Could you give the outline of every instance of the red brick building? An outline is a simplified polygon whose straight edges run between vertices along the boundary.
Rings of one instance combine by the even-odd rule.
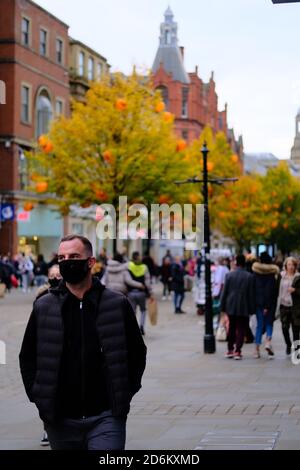
[[[25,195],[24,191],[26,184],[26,160],[24,156],[24,150],[30,149],[39,135],[47,132],[50,120],[59,113],[69,114],[68,41],[68,26],[45,10],[30,0],[1,0],[0,7],[0,79],[6,83],[6,104],[0,106],[0,194],[2,201],[15,203],[16,207],[21,205]],[[0,253],[11,251],[15,252],[18,244],[17,220],[3,222],[0,232]]]
[[[198,76],[198,68],[196,67],[194,72],[187,73],[184,66],[184,48],[178,46],[177,27],[177,23],[173,19],[174,15],[169,7],[165,13],[165,20],[160,27],[160,44],[152,67],[154,87],[161,90],[162,94],[167,110],[171,112],[175,115],[175,128],[178,135],[189,142],[198,138],[201,132],[206,125],[210,125],[214,132],[223,131],[227,136],[234,150],[241,156],[243,151],[241,136],[237,143],[235,140],[233,130],[228,128],[227,117],[227,105],[225,105],[225,109],[221,111],[218,110],[218,96],[216,92],[216,86],[213,72],[208,83],[204,83],[202,79]]]

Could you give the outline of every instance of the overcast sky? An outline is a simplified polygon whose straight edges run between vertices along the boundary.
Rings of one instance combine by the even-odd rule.
[[[185,47],[185,69],[191,73],[198,64],[200,77],[207,82],[211,73],[214,69],[220,110],[228,101],[229,125],[234,127],[236,135],[243,134],[246,152],[271,152],[281,158],[288,158],[295,134],[295,116],[300,105],[300,4],[273,5],[271,0],[169,0],[77,0],[34,0],[39,4],[64,21],[70,26],[69,32],[71,36],[85,43],[106,57],[113,70],[118,70],[128,73],[134,64],[145,69],[151,67],[158,47],[159,27],[163,19],[163,14],[169,3],[179,27],[179,44]]]

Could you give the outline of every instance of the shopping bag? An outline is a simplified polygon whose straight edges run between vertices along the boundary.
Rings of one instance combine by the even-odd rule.
[[[216,332],[216,340],[219,341],[226,341],[227,339],[227,334],[225,326],[221,325],[219,325]]]
[[[5,292],[6,288],[6,285],[4,283],[0,283],[0,297],[4,297]]]
[[[17,288],[19,285],[19,283],[15,275],[13,274],[11,274],[10,278],[12,286],[15,288]]]
[[[150,324],[154,326],[157,324],[157,315],[158,317],[157,303],[156,299],[152,298],[150,298],[147,303],[149,319],[150,320]]]

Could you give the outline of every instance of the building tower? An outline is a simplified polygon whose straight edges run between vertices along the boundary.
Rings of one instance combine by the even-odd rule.
[[[297,113],[295,121],[296,123],[296,132],[294,142],[294,144],[291,150],[291,158],[294,163],[300,164],[300,108]]]
[[[164,14],[165,20],[160,26],[160,32],[159,45],[153,65],[152,72],[155,74],[162,64],[164,69],[167,73],[172,75],[173,80],[186,84],[190,83],[189,77],[184,68],[182,53],[178,45],[178,40],[177,33],[178,27],[177,23],[173,20],[174,16],[169,6]]]

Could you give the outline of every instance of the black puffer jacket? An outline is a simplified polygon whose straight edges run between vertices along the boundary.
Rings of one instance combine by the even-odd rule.
[[[65,417],[78,417],[95,415],[106,409],[112,409],[114,416],[122,416],[128,413],[131,399],[141,386],[141,379],[145,368],[146,350],[130,303],[125,296],[104,288],[95,277],[92,287],[84,296],[81,302],[69,292],[64,283],[37,299],[34,304],[33,311],[27,326],[20,354],[20,367],[25,388],[29,399],[35,403],[43,421],[51,423]]]

